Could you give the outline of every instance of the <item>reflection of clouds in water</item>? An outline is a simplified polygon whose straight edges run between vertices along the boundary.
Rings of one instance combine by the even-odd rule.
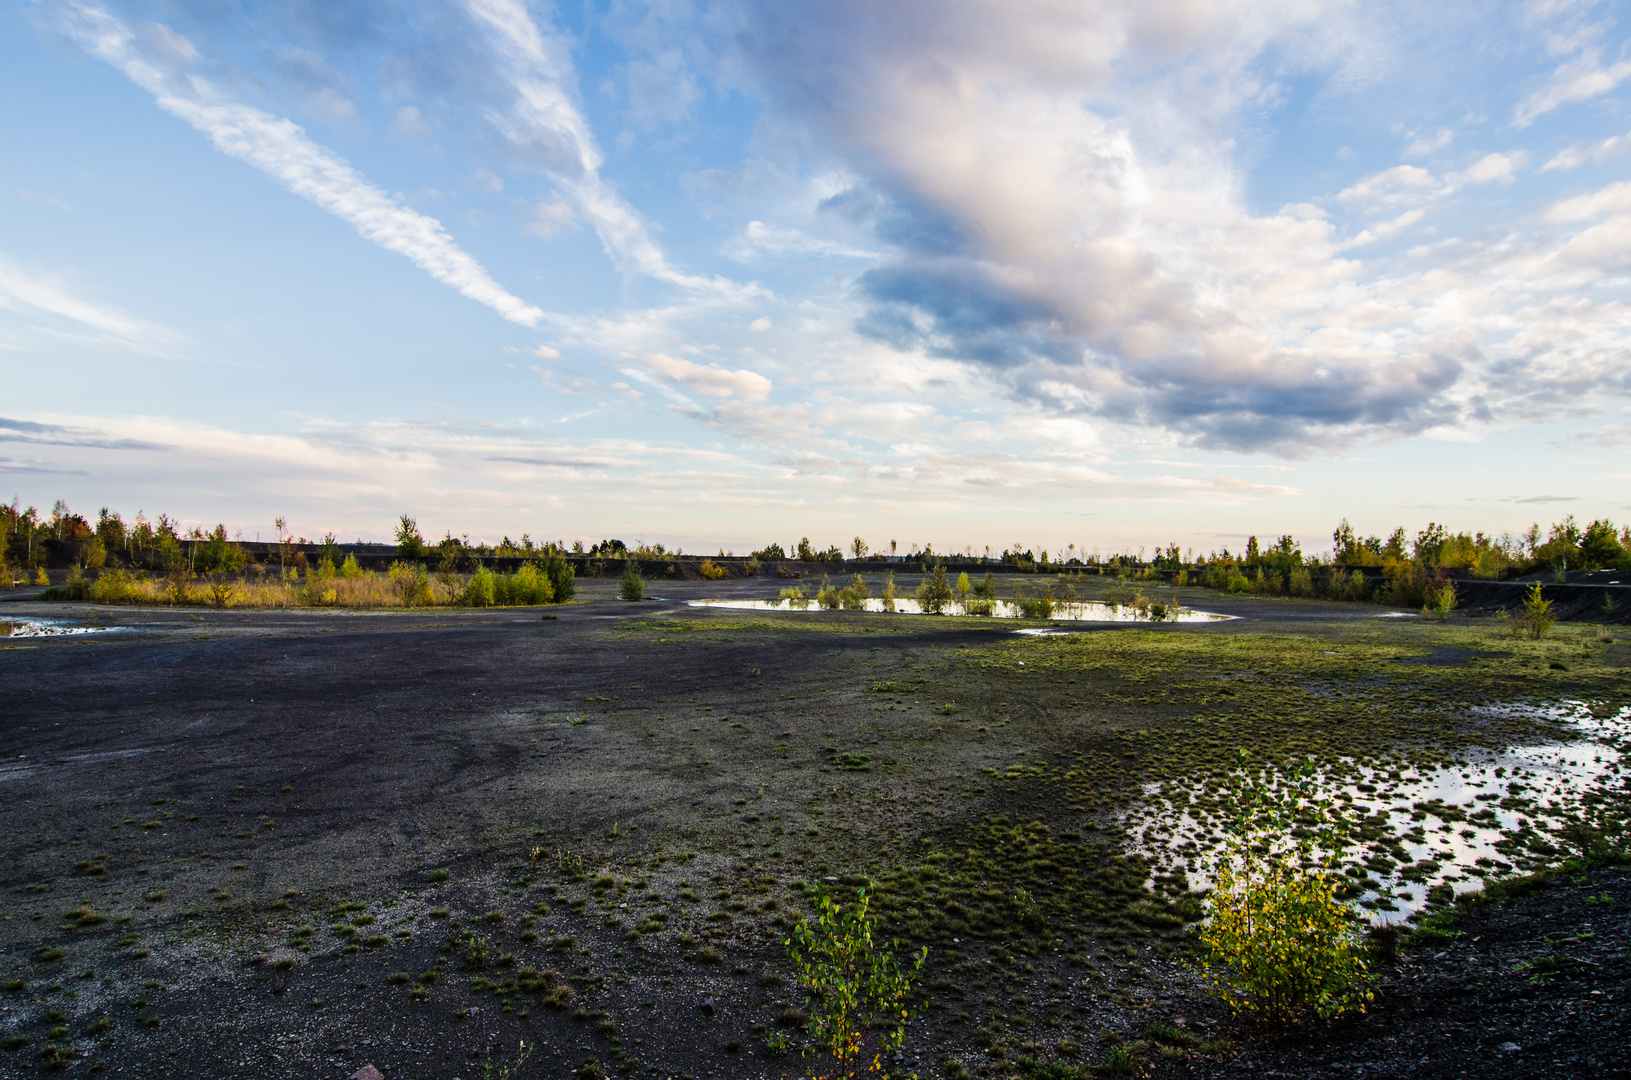
[[[102,633],[129,630],[129,627],[78,626],[67,625],[60,620],[29,619],[27,620],[0,620],[0,637],[27,638],[79,635]]]
[[[1056,601],[1048,621],[1134,623],[1171,622],[1185,623],[1225,621],[1236,617],[1173,607],[1159,620],[1128,605],[1118,607],[1094,602],[1064,603]],[[690,606],[753,610],[819,612],[825,610],[812,596],[804,600],[752,600],[706,599],[687,601]],[[947,604],[941,614],[956,617],[987,618],[1043,618],[1026,614],[1016,602],[1001,600],[992,603],[990,612],[978,614],[964,610],[955,602]],[[893,609],[896,614],[924,614],[917,600],[896,598]],[[882,613],[887,610],[883,598],[871,597],[864,601],[866,611]],[[1048,635],[1050,631],[1038,629],[1016,631],[1032,635]]]
[[[1498,753],[1465,752],[1457,763],[1426,768],[1386,769],[1345,763],[1346,771],[1331,777],[1339,804],[1351,820],[1361,811],[1373,823],[1384,823],[1379,841],[1358,841],[1343,859],[1345,866],[1365,866],[1365,876],[1347,879],[1365,886],[1360,902],[1380,919],[1397,919],[1423,908],[1430,887],[1445,883],[1462,892],[1480,888],[1483,878],[1533,869],[1558,860],[1557,832],[1580,819],[1583,797],[1596,791],[1624,800],[1631,792],[1631,776],[1624,771],[1622,755],[1631,737],[1631,707],[1608,716],[1594,716],[1588,703],[1572,702],[1550,707],[1500,706],[1474,710],[1485,715],[1521,715],[1558,722],[1579,735],[1579,740],[1512,747]],[[1203,861],[1220,839],[1219,818],[1203,809],[1198,814],[1161,795],[1169,789],[1179,800],[1201,792],[1184,784],[1147,783],[1143,789],[1150,800],[1136,811],[1146,824],[1129,830],[1130,847],[1151,856],[1162,873],[1183,866],[1193,888],[1209,887]]]

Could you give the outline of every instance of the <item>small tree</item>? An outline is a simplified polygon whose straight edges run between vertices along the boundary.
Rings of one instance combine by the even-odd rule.
[[[1533,583],[1525,601],[1520,618],[1522,624],[1532,638],[1538,640],[1555,624],[1557,618],[1551,613],[1552,602],[1543,598],[1541,585],[1538,581]]]
[[[1429,586],[1423,612],[1447,622],[1458,605],[1458,598],[1454,581],[1446,576],[1442,576],[1439,580]]]
[[[406,514],[400,516],[395,533],[399,556],[406,558],[418,558],[425,552],[424,540],[418,529],[416,521]]]
[[[286,517],[279,516],[275,519],[274,524],[276,532],[279,557],[280,576],[286,565],[287,547],[287,542],[285,538],[287,527]]]
[[[869,550],[868,544],[860,536],[856,536],[852,539],[851,546],[851,550],[856,560],[861,560],[865,558]]]
[[[939,566],[921,582],[916,593],[916,598],[923,613],[940,614],[948,603],[954,598],[951,584],[948,580],[943,566]]]
[[[619,593],[620,598],[626,601],[642,601],[644,597],[644,581],[640,573],[638,562],[634,560],[625,560],[624,568],[621,577]]]
[[[910,1015],[905,999],[928,954],[922,947],[908,968],[901,967],[894,953],[900,942],[875,943],[876,921],[869,913],[869,899],[864,888],[851,905],[841,906],[823,895],[815,925],[801,921],[783,943],[796,967],[798,982],[806,990],[811,1032],[834,1063],[828,1077],[854,1077],[858,1072],[883,1073],[883,1056],[900,1048]],[[880,1031],[870,1062],[865,1062],[865,1045],[870,1031]]]

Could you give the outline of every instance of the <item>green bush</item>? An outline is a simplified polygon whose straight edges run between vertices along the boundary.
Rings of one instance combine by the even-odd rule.
[[[1035,597],[1021,595],[1017,601],[1022,612],[1026,617],[1044,619],[1048,619],[1052,617],[1054,609],[1054,598],[1051,589],[1045,588]]]
[[[630,601],[642,601],[644,597],[644,581],[639,571],[637,562],[630,560],[626,560],[620,582],[619,595],[621,600]]]
[[[478,566],[477,570],[466,584],[461,599],[464,604],[474,607],[486,607],[495,605],[498,601],[498,577],[487,568]]]
[[[524,564],[512,575],[500,576],[496,583],[497,603],[504,605],[516,605],[520,606],[548,604],[554,601],[554,588],[548,576],[541,568],[529,562]]]
[[[831,586],[827,579],[823,577],[822,583],[817,593],[816,600],[821,607],[830,610],[837,610],[842,604],[841,591]]]
[[[954,598],[951,583],[948,581],[943,567],[938,567],[921,582],[915,596],[922,611],[929,614],[941,614],[945,608]]]
[[[552,546],[547,549],[541,565],[541,569],[550,582],[554,603],[563,604],[573,600],[576,591],[575,572],[570,562],[563,556],[558,548]]]
[[[850,585],[839,591],[840,605],[846,610],[866,610],[866,601],[871,594],[861,574],[856,573]]]

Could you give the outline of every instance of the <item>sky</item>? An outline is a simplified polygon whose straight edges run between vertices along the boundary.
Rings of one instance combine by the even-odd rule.
[[[1439,523],[1496,534],[1562,518],[1631,517],[1631,6],[1562,0],[1499,4],[1316,0],[896,0],[890,3],[454,0],[336,4],[315,0],[0,0],[0,487],[0,498],[171,517],[265,538],[280,515],[301,535],[384,540],[405,512],[431,537],[641,540],[700,552],[812,541],[982,551],[986,545],[1113,552],[1173,543],[1203,551],[1287,532],[1318,551],[1343,517],[1365,534]]]

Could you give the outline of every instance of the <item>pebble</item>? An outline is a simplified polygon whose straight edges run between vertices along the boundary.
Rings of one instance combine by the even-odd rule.
[[[1496,1048],[1499,1053],[1513,1053],[1521,1051],[1521,1046],[1513,1042],[1508,1041],[1500,1044]]]
[[[384,1080],[383,1076],[373,1065],[368,1064],[351,1074],[348,1080]]]

